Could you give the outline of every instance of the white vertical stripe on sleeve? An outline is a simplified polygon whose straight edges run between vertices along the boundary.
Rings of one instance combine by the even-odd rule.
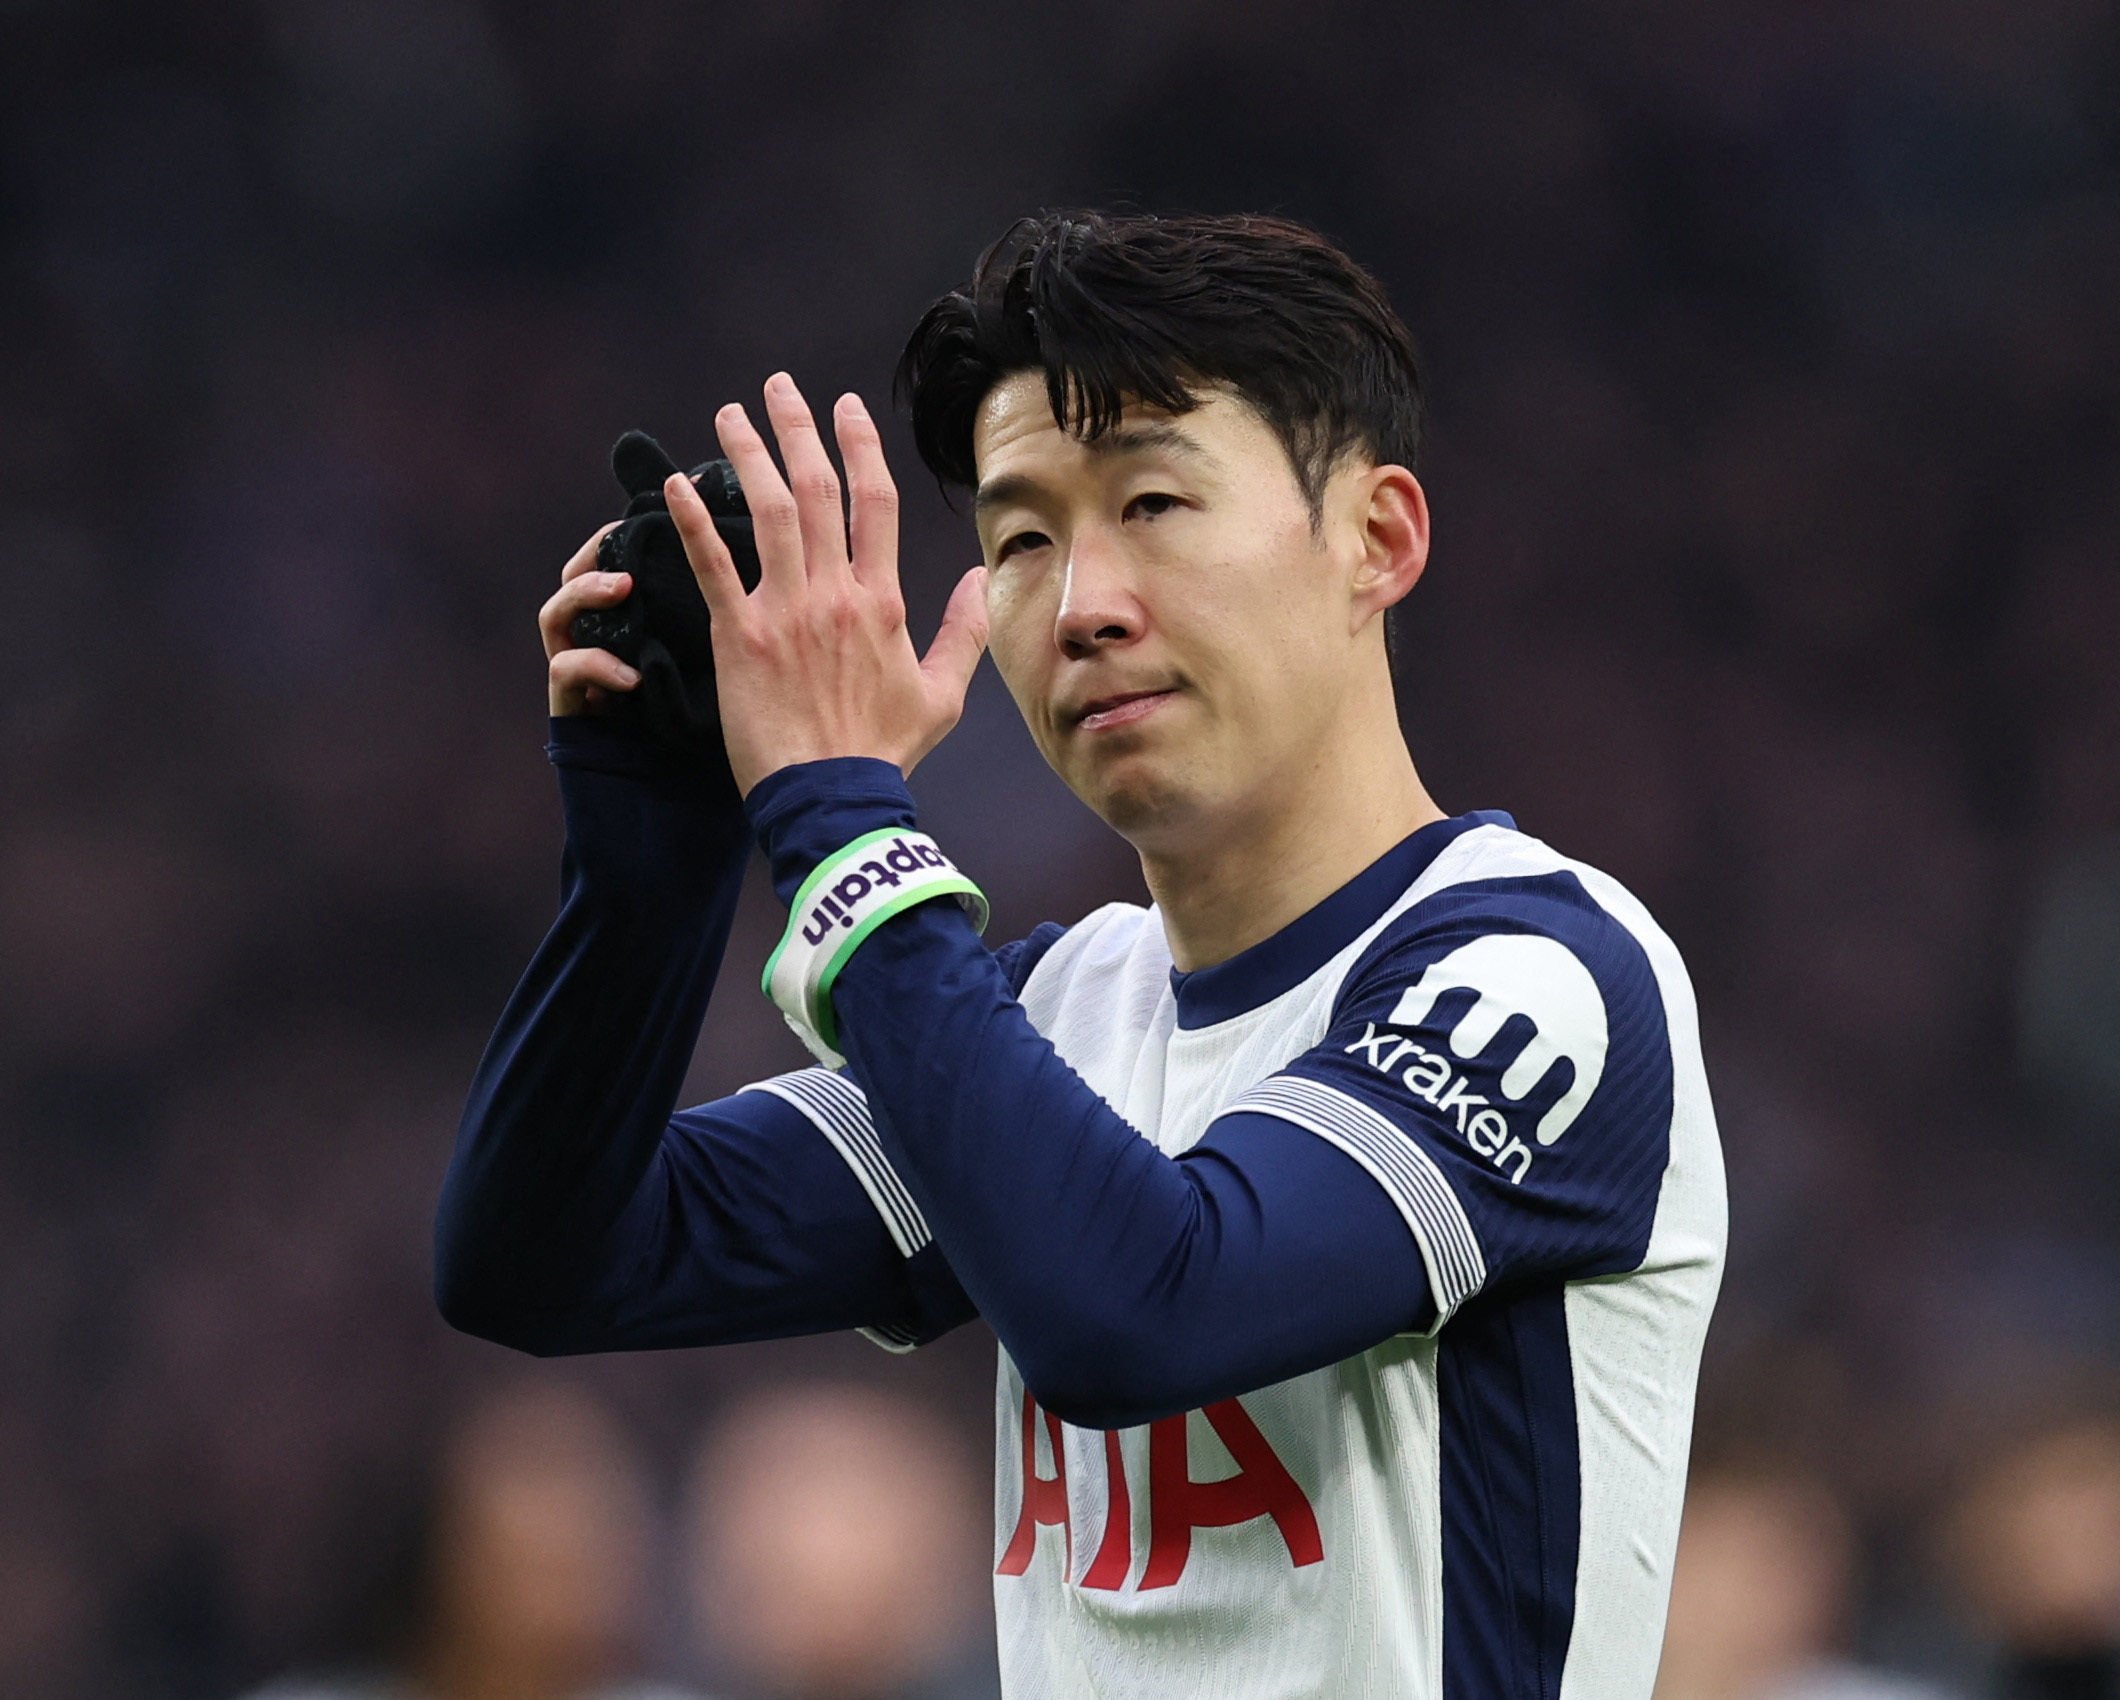
[[[1465,1209],[1438,1166],[1414,1138],[1373,1107],[1336,1088],[1298,1076],[1282,1075],[1269,1078],[1242,1095],[1222,1113],[1246,1111],[1271,1115],[1322,1137],[1361,1164],[1381,1185],[1404,1217],[1420,1249],[1437,1306],[1436,1328],[1485,1283],[1487,1273],[1482,1249]]]
[[[841,1155],[881,1216],[900,1255],[910,1258],[933,1239],[923,1215],[883,1152],[865,1098],[858,1085],[825,1068],[809,1068],[747,1085],[739,1090],[770,1093],[788,1103],[805,1116]]]

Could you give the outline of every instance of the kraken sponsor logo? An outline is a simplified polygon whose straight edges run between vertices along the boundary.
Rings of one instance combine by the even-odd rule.
[[[1509,1115],[1563,1059],[1573,1066],[1569,1086],[1539,1121],[1534,1134],[1539,1146],[1552,1145],[1583,1112],[1602,1076],[1609,1040],[1606,1010],[1595,981],[1575,954],[1551,938],[1532,934],[1490,934],[1466,943],[1428,966],[1382,1024],[1366,1023],[1363,1037],[1345,1049],[1395,1077],[1457,1129],[1473,1150],[1519,1184],[1532,1166],[1532,1151],[1510,1126]],[[1488,1091],[1478,1091],[1456,1063],[1481,1055],[1511,1018],[1521,1016],[1534,1030]],[[1445,994],[1466,989],[1477,995],[1445,1038],[1450,1056],[1407,1036],[1406,1029],[1419,1029]]]

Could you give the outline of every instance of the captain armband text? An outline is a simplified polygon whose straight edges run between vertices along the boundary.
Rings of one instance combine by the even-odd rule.
[[[819,863],[796,894],[785,933],[766,964],[761,985],[811,1052],[830,1068],[843,1065],[830,998],[832,985],[860,945],[885,921],[919,902],[954,896],[981,932],[990,914],[986,898],[925,833],[887,828],[859,838]]]

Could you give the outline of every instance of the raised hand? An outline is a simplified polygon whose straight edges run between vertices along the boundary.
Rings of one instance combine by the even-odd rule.
[[[619,523],[614,521],[594,533],[563,567],[560,589],[544,604],[539,613],[539,629],[548,660],[548,702],[554,716],[578,715],[599,705],[603,691],[630,692],[640,682],[638,672],[606,649],[575,646],[569,629],[576,616],[589,609],[609,607],[623,600],[632,588],[630,573],[606,573],[597,569],[598,544]]]
[[[730,403],[715,416],[721,448],[736,468],[751,513],[762,572],[757,591],[746,594],[701,498],[686,476],[670,477],[664,492],[711,615],[720,712],[731,768],[742,792],[785,765],[844,755],[880,756],[908,772],[955,724],[986,641],[985,568],[972,568],[957,584],[926,657],[916,655],[908,630],[897,565],[898,497],[874,422],[857,396],[843,395],[834,411],[834,429],[851,496],[851,537],[842,504],[842,485],[808,406],[788,374],[778,373],[765,385],[765,403],[787,476],[740,405]]]

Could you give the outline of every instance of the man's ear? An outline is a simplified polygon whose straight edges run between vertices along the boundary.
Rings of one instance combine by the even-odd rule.
[[[1395,463],[1365,468],[1350,494],[1351,515],[1360,529],[1362,555],[1351,581],[1350,631],[1357,630],[1401,600],[1418,581],[1427,564],[1430,537],[1428,508],[1423,488],[1411,470]]]

